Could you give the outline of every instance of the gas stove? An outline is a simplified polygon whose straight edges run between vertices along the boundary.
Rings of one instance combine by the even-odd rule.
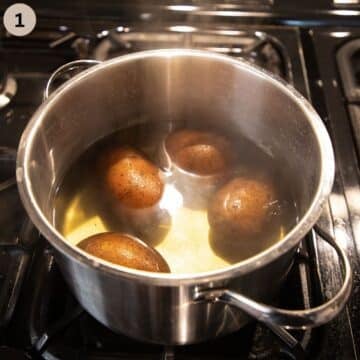
[[[105,16],[105,6],[98,9],[99,17],[89,12],[86,17],[65,14],[71,10],[65,4],[63,10],[42,8],[35,31],[23,38],[10,37],[3,29],[0,34],[1,70],[4,74],[0,93],[6,87],[11,89],[5,103],[0,103],[0,359],[272,359],[355,359],[360,355],[359,274],[360,211],[359,158],[360,101],[358,96],[359,78],[360,29],[354,28],[351,16],[348,27],[321,28],[322,22],[328,21],[328,25],[336,25],[337,15],[331,11],[344,11],[342,5],[328,12],[320,8],[313,17],[304,10],[299,16],[288,16],[289,12],[296,13],[296,9],[285,8],[284,13],[271,12],[273,1],[248,1],[231,8],[231,4],[207,7],[191,5],[181,8],[177,5],[165,7],[159,4],[140,8],[128,4],[116,9],[118,16]],[[16,149],[23,130],[36,108],[41,104],[46,83],[52,71],[69,61],[87,58],[102,60],[140,50],[177,47],[198,48],[246,59],[264,68],[289,82],[311,101],[328,127],[332,138],[337,160],[337,172],[333,192],[320,220],[322,226],[335,235],[337,241],[346,249],[354,270],[354,286],[352,298],[340,316],[329,324],[317,329],[291,332],[297,342],[285,343],[260,323],[253,322],[234,334],[202,344],[177,347],[167,347],[142,343],[112,332],[97,322],[78,305],[61,276],[54,261],[51,249],[29,221],[21,205],[14,180]],[[318,241],[313,230],[303,240],[291,272],[276,301],[282,307],[294,309],[315,306],[333,295],[341,283],[341,273],[337,258],[329,247]],[[354,91],[348,90],[349,76],[352,80]],[[162,21],[153,21],[159,18],[162,13]],[[350,11],[358,11],[353,6]]]

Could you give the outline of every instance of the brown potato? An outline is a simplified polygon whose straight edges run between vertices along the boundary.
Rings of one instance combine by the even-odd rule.
[[[226,238],[232,237],[235,239],[240,237],[238,236],[251,238],[257,235],[263,231],[266,224],[270,222],[271,218],[271,210],[277,198],[275,189],[270,181],[239,177],[232,180],[221,188],[214,196],[211,201],[208,211],[208,221],[213,231],[218,234],[222,234]]]
[[[192,145],[184,148],[180,150],[174,155],[173,159],[177,165],[186,170],[190,172],[199,174],[200,175],[204,175],[216,173],[221,171],[225,169],[227,165],[226,160],[223,155],[218,148],[212,145],[202,144]]]
[[[230,141],[223,136],[215,133],[195,130],[189,130],[185,129],[174,132],[167,137],[165,144],[167,151],[172,160],[180,167],[185,170],[200,175],[212,175],[224,171],[233,163],[235,156],[234,150]]]
[[[171,155],[175,154],[178,150],[182,149],[185,147],[199,143],[199,138],[200,136],[205,133],[197,130],[183,129],[174,132],[168,135],[166,139],[166,147],[169,154]]]
[[[107,261],[120,265],[140,270],[155,272],[163,272],[170,273],[170,268],[164,259],[156,250],[137,239],[118,233],[109,232],[94,235],[82,240],[78,245],[81,249],[95,256]]]
[[[106,187],[119,201],[123,206],[131,208],[148,208],[158,203],[163,193],[164,185],[159,175],[159,170],[149,161],[138,152],[130,147],[118,147],[108,150],[102,155],[100,161],[101,167],[105,173],[105,183]]]

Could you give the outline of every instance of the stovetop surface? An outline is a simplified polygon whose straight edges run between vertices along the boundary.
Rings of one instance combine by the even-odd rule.
[[[330,324],[312,331],[293,333],[306,351],[300,354],[286,347],[268,330],[259,324],[253,322],[235,334],[208,343],[175,348],[143,344],[113,333],[95,321],[79,307],[61,278],[45,240],[40,237],[29,222],[19,200],[16,187],[12,186],[0,192],[0,330],[0,358],[98,359],[281,359],[306,357],[317,359],[356,359],[359,354],[360,322],[359,310],[359,260],[358,245],[360,240],[359,223],[360,215],[358,159],[354,144],[353,131],[349,120],[335,56],[337,49],[350,38],[360,37],[360,31],[354,28],[340,29],[302,29],[284,26],[204,22],[200,24],[163,23],[152,26],[134,21],[126,22],[94,19],[83,22],[74,19],[40,18],[36,30],[26,39],[11,38],[2,33],[0,41],[0,63],[17,82],[17,92],[8,106],[0,110],[0,148],[16,149],[22,132],[32,114],[41,103],[46,82],[53,70],[71,60],[90,57],[100,59],[142,49],[175,46],[197,47],[245,58],[276,73],[290,82],[306,97],[311,100],[325,122],[331,134],[337,159],[337,173],[333,193],[321,219],[322,226],[335,234],[336,238],[346,249],[353,265],[355,282],[352,299],[341,315]],[[278,303],[285,307],[292,308],[315,305],[333,294],[341,282],[341,272],[335,255],[311,233],[304,239],[302,249],[290,276],[279,296]],[[13,155],[0,153],[0,168],[4,168],[5,162],[13,164]]]

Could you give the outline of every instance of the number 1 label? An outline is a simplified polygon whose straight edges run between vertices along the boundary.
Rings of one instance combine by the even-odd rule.
[[[22,22],[22,13],[18,13],[16,14],[15,15],[15,16],[17,20],[16,25],[15,23],[15,27],[25,27],[25,26]]]
[[[14,36],[25,36],[31,33],[35,27],[36,23],[36,15],[33,9],[29,6],[23,3],[15,3],[7,8],[4,14],[3,19],[4,26],[8,33]]]

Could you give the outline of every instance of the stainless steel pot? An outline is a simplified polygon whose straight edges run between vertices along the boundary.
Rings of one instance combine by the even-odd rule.
[[[17,178],[20,194],[31,219],[54,248],[57,262],[66,280],[82,306],[97,319],[110,328],[141,340],[166,344],[183,344],[196,342],[223,335],[238,329],[248,321],[249,315],[262,321],[286,338],[286,333],[279,325],[295,328],[317,326],[334,318],[343,307],[351,292],[351,270],[345,254],[332,239],[327,239],[342,258],[346,272],[343,286],[335,297],[321,307],[300,311],[282,310],[259,303],[269,301],[275,295],[291,266],[294,253],[303,237],[314,225],[330,192],[334,174],[334,157],[329,137],[321,120],[306,100],[289,85],[247,63],[208,52],[179,49],[140,52],[117,58],[95,66],[79,74],[58,89],[34,114],[22,137],[18,153]],[[234,133],[239,132],[255,142],[282,163],[292,180],[292,184],[301,220],[281,241],[254,257],[223,269],[204,273],[185,275],[148,273],[111,264],[100,260],[69,244],[53,226],[52,211],[55,190],[69,166],[87,147],[102,137],[135,122],[151,121],[155,127],[166,127],[193,122],[221,125]],[[51,79],[71,67],[78,66],[78,62],[63,67]]]

